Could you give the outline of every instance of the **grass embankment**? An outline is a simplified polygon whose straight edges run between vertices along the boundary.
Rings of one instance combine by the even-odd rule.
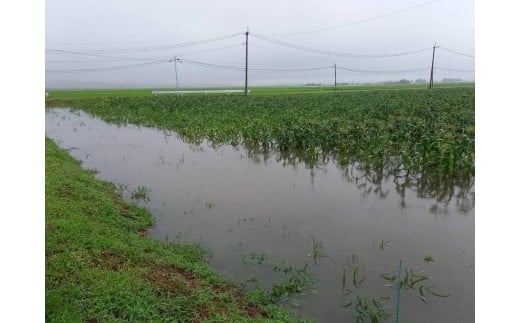
[[[46,139],[46,322],[157,322],[186,321],[192,322],[209,321],[263,321],[270,320],[293,321],[294,317],[286,311],[271,304],[261,303],[252,296],[244,296],[238,289],[212,270],[205,261],[205,251],[197,245],[164,243],[144,236],[145,230],[152,222],[151,216],[146,210],[125,202],[117,195],[113,184],[95,179],[92,172],[81,168],[80,163],[55,145],[51,140]]]

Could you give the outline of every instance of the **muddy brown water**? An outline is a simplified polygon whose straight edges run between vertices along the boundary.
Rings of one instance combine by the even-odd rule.
[[[207,141],[197,146],[184,141],[173,132],[132,125],[113,125],[83,112],[60,108],[46,110],[46,134],[83,163],[83,167],[98,170],[96,177],[119,184],[127,196],[140,186],[148,187],[150,200],[144,205],[155,215],[156,223],[148,232],[159,240],[201,242],[211,250],[210,265],[230,279],[239,283],[255,277],[266,288],[286,277],[272,268],[279,265],[305,268],[315,282],[303,294],[285,298],[280,303],[292,311],[321,322],[355,322],[355,309],[342,306],[361,296],[379,300],[391,314],[396,310],[396,285],[382,278],[380,274],[397,274],[399,261],[403,263],[402,276],[407,268],[432,278],[422,282],[437,293],[450,295],[443,298],[425,292],[427,303],[422,301],[418,290],[402,289],[400,304],[400,322],[473,322],[475,318],[474,187],[471,183],[465,187],[453,187],[453,193],[438,201],[410,186],[403,191],[398,191],[391,175],[375,183],[353,165],[341,168],[332,161],[312,169],[301,162],[286,163],[277,156],[253,155],[245,149],[225,145],[214,147]],[[356,266],[357,283],[352,281]],[[430,255],[434,261],[424,261]]]

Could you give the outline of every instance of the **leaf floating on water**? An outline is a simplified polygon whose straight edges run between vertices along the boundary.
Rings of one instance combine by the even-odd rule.
[[[417,279],[412,281],[410,285],[412,287],[414,287],[415,284],[422,281],[429,279],[429,277],[423,276],[422,276]]]
[[[390,281],[394,281],[396,279],[396,275],[389,276],[391,275],[387,274],[381,274],[380,277],[386,280]]]
[[[427,288],[428,291],[435,296],[440,297],[448,297],[451,295],[449,294],[441,294],[434,292],[431,288]]]
[[[356,288],[360,288],[360,284],[366,279],[364,278],[363,278],[360,280],[358,280],[358,276],[359,266],[356,266],[353,273],[353,283]]]

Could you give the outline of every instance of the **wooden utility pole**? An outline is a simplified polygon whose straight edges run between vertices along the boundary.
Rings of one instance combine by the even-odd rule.
[[[177,59],[174,53],[174,63],[175,69],[176,85],[176,90],[178,90],[178,84],[177,69]]]
[[[334,79],[334,85],[336,91],[337,82],[336,73],[336,62],[334,65],[334,77],[335,81]]]
[[[435,55],[436,43],[433,48],[432,62],[431,69],[430,79],[429,88],[430,90],[433,86],[433,78],[434,62]]]
[[[249,29],[247,26],[247,30],[245,34],[246,36],[246,56],[245,73],[245,93],[244,93],[247,97],[248,93],[248,41]]]

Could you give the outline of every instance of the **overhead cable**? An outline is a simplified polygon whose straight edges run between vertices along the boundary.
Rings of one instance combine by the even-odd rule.
[[[417,5],[388,13],[370,18],[360,20],[349,23],[348,24],[340,25],[309,31],[281,34],[276,34],[276,36],[281,36],[300,35],[324,32],[332,30],[345,28],[347,27],[364,23],[383,18],[398,14],[407,11],[425,6],[441,1],[442,0],[435,0],[431,1]]]
[[[287,68],[283,69],[273,68],[248,68],[249,71],[260,72],[299,72],[306,71],[327,70],[334,69],[333,65],[329,66],[314,67],[300,68]],[[374,70],[370,70],[356,69],[347,67],[337,66],[337,69],[363,73],[382,74],[398,74],[414,72],[429,70],[429,67],[413,69],[405,70],[386,70],[388,71],[380,70],[378,71]],[[244,71],[245,67],[230,66],[213,64],[204,62],[189,60],[179,58],[179,62],[189,64],[202,66],[212,68],[225,69],[229,70]]]
[[[108,53],[122,53],[145,52],[151,51],[170,50],[176,48],[188,47],[227,39],[235,37],[244,34],[241,32],[223,36],[205,39],[197,41],[186,42],[182,43],[169,44],[156,46],[138,47],[129,48],[109,49],[95,49],[89,50],[86,52],[99,54]]]
[[[47,70],[46,73],[68,73],[91,72],[95,72],[117,70],[127,69],[146,66],[171,62],[171,59],[162,59],[138,64],[101,67],[64,70]],[[429,70],[429,67],[403,70],[367,70],[341,66],[335,66],[339,70],[344,70],[352,72],[374,74],[400,74],[425,71]],[[250,68],[247,70],[254,72],[299,72],[335,69],[333,65],[331,66],[310,67],[300,68]],[[178,62],[184,64],[200,66],[208,68],[236,71],[245,71],[244,67],[224,65],[185,59],[181,58],[177,58]],[[439,70],[463,72],[475,72],[471,70],[464,70],[438,67],[434,67]]]
[[[337,69],[363,73],[374,74],[401,74],[415,72],[425,71],[430,69],[429,67],[413,69],[405,70],[368,70],[356,69],[347,67],[337,66]]]
[[[268,37],[268,36],[250,32],[250,35],[256,38],[279,45],[291,48],[314,53],[332,56],[344,57],[357,58],[381,58],[394,57],[414,54],[431,50],[431,47],[421,49],[412,51],[404,52],[400,52],[388,54],[374,54],[370,55],[364,54],[355,54],[344,52],[325,50],[318,49],[299,45]]]
[[[47,64],[79,64],[98,63],[106,63],[106,60],[49,60],[44,62]]]
[[[203,49],[195,51],[190,52],[185,54],[182,54],[182,56],[189,56],[204,53],[222,50],[233,48],[241,47],[245,46],[245,43],[241,43],[237,44],[233,44],[233,45],[219,47],[207,49]]]
[[[298,68],[276,69],[278,68],[248,68],[249,71],[258,72],[294,72],[309,71],[329,69],[333,68],[333,66],[324,66],[320,67]],[[230,66],[220,65],[203,62],[198,61],[188,60],[180,58],[179,60],[181,63],[185,63],[189,64],[202,66],[211,68],[224,69],[229,70],[244,71],[245,69],[244,67]]]
[[[309,71],[324,70],[333,68],[333,66],[323,66],[319,67],[299,68],[282,69],[270,68],[249,68],[250,71],[263,72],[298,72]]]
[[[437,46],[437,48],[441,49],[448,52],[462,56],[474,58],[476,56],[472,55],[463,53],[446,48],[442,46]]]
[[[56,74],[59,73],[70,73],[91,72],[110,71],[117,70],[121,70],[133,68],[146,66],[159,64],[163,63],[167,63],[169,61],[162,59],[164,60],[159,60],[151,62],[137,64],[127,65],[111,66],[107,67],[87,68],[82,69],[62,70],[47,70],[46,73]]]
[[[184,63],[194,65],[202,66],[212,68],[222,69],[227,70],[243,71],[246,69],[242,67],[229,66],[214,64],[196,61],[183,59],[179,58],[180,63]]]
[[[159,59],[169,59],[166,57],[161,58],[155,57],[157,58],[131,57],[114,56],[110,55],[92,53],[87,51],[66,50],[62,49],[46,49],[46,53],[50,54],[61,55],[75,55],[97,57],[111,59],[121,60],[138,61],[155,61]],[[219,47],[215,48],[205,49],[194,51],[182,55],[184,56],[189,56],[204,53],[227,49],[232,48],[241,47],[245,44],[242,43],[232,45]],[[74,61],[62,61],[62,63],[68,63]],[[46,61],[49,63],[58,63],[59,62]],[[87,63],[90,61],[82,61],[82,63]]]
[[[473,73],[476,71],[474,70],[470,70],[458,69],[446,68],[440,67],[436,67],[434,68],[440,70],[445,71],[462,72],[469,73]]]
[[[93,53],[85,51],[66,50],[62,49],[46,49],[46,53],[50,54],[63,55],[76,55],[85,56],[98,57],[111,59],[126,60],[132,60],[141,61],[145,60],[150,61],[157,60],[157,58],[149,58],[129,57],[113,56]]]

